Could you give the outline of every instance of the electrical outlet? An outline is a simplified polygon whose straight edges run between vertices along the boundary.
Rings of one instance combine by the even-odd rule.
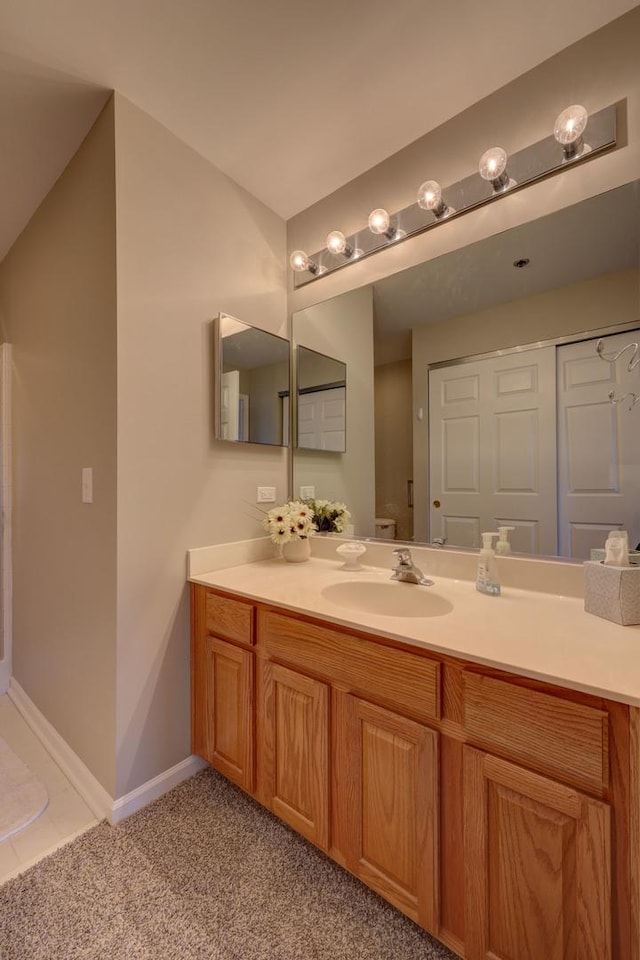
[[[305,485],[299,487],[300,493],[300,497],[304,500],[311,499],[315,499],[315,485]]]
[[[256,501],[259,503],[271,503],[275,502],[276,496],[276,488],[269,486],[261,486],[257,488],[257,496]]]

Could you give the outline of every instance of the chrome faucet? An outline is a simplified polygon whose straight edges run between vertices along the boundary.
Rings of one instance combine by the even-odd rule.
[[[403,582],[429,586],[435,582],[425,577],[420,569],[415,566],[412,559],[410,550],[407,548],[394,549],[393,553],[398,557],[398,564],[393,568],[394,572],[390,578]]]

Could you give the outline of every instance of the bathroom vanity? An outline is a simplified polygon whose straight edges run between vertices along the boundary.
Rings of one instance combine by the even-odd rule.
[[[346,573],[334,561],[315,559],[303,565],[267,560],[191,577],[192,623],[192,731],[194,752],[444,943],[467,960],[636,960],[640,957],[639,910],[640,830],[640,688],[635,695],[640,629],[619,627],[583,613],[581,600],[509,589],[499,599],[479,595],[468,580],[437,580],[434,589],[394,583],[390,601],[417,605],[408,616],[351,609],[348,602],[368,606],[360,587],[337,594],[329,589],[341,583],[371,583],[378,594],[388,587],[389,570]],[[416,598],[431,591],[433,607],[420,612]]]

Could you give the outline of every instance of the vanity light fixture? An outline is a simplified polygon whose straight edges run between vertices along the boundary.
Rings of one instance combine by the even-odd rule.
[[[437,227],[451,215],[460,216],[500,199],[513,188],[518,190],[541,179],[560,172],[616,145],[616,115],[624,110],[624,106],[611,104],[588,116],[585,107],[575,104],[562,111],[545,137],[512,153],[508,156],[502,147],[494,146],[483,154],[477,168],[459,181],[445,185],[446,201],[441,186],[435,181],[426,181],[421,185],[417,198],[403,208],[390,212],[380,207],[371,211],[368,218],[368,229],[360,229],[348,236],[337,230],[328,234],[325,247],[307,256],[303,250],[296,250],[289,259],[294,272],[294,289],[358,260],[376,253],[407,238]],[[589,146],[584,143],[582,137],[587,121],[589,126]],[[485,183],[491,184],[492,190],[487,190]]]
[[[368,221],[368,228],[373,234],[383,236],[390,240],[396,239],[398,234],[398,229],[396,225],[392,224],[390,216],[386,210],[382,208],[376,208],[369,214]]]
[[[491,148],[484,153],[480,159],[478,169],[480,176],[492,186],[494,193],[501,193],[511,186],[515,185],[515,182],[510,180],[509,176],[506,169],[507,165],[507,152],[502,148],[497,146]]]
[[[303,250],[295,250],[291,255],[289,259],[290,265],[297,274],[308,270],[313,276],[318,275],[324,271],[318,264],[311,260]]]
[[[584,143],[583,136],[588,120],[588,111],[581,105],[575,104],[568,107],[559,114],[554,125],[554,138],[562,147],[565,160],[570,160],[589,152],[591,148]]]
[[[417,194],[417,203],[423,209],[430,210],[438,221],[449,216],[456,211],[449,207],[442,197],[442,190],[439,183],[434,180],[427,180],[420,187]]]

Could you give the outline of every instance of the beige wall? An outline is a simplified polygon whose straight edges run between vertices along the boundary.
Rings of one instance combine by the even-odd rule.
[[[346,363],[347,400],[346,415],[346,453],[337,453],[294,450],[293,494],[298,497],[300,485],[314,484],[316,497],[345,502],[352,515],[356,536],[374,536],[375,491],[374,487],[373,368],[373,305],[371,288],[367,287],[341,298],[295,315],[292,326],[292,339],[296,342]]]
[[[13,344],[13,674],[35,704],[109,792],[115,792],[116,648],[116,363],[115,184],[113,102],[108,103],[80,149],[0,266],[0,309],[4,317],[4,337]],[[94,503],[81,503],[81,468],[94,467]]]
[[[638,322],[640,318],[640,278],[636,269],[630,269],[568,286],[539,295],[504,304],[469,315],[416,328],[413,333],[413,363],[414,409],[428,409],[428,365],[435,363],[535,342],[571,336],[617,324]],[[428,419],[425,415],[423,420],[413,417],[414,469],[415,473],[414,496],[415,539],[420,541],[428,540],[428,491],[425,479],[428,475]]]
[[[483,151],[498,141],[510,153],[550,135],[556,115],[566,106],[579,101],[592,112],[619,101],[627,101],[620,113],[619,149],[548,178],[351,265],[293,291],[293,271],[289,271],[289,307],[292,312],[461,247],[636,179],[640,170],[640,71],[637,64],[640,45],[640,6],[633,11],[562,52],[439,127],[290,220],[288,224],[287,250],[302,248],[310,254],[322,248],[327,231],[338,228],[349,234],[365,228],[369,212],[380,205],[394,212],[414,202],[418,186],[427,178],[434,178],[445,186],[472,174]]]
[[[376,516],[396,520],[396,537],[400,540],[410,540],[413,536],[413,511],[408,504],[408,481],[413,479],[412,390],[412,370],[410,358],[376,367],[374,376],[375,384],[375,470]]]
[[[190,753],[189,621],[184,556],[187,548],[262,535],[255,500],[257,484],[275,485],[279,501],[287,495],[287,455],[285,449],[233,444],[212,440],[211,320],[220,310],[276,334],[286,334],[285,263],[285,223],[130,102],[116,94],[117,217],[118,233],[118,636],[117,685],[118,796],[184,759]]]
[[[287,495],[287,458],[285,449],[227,444],[213,439],[212,318],[223,310],[274,333],[285,334],[285,223],[131,103],[117,94],[0,268],[0,314],[4,319],[4,336],[14,344],[15,377],[14,614],[14,674],[32,700],[113,797],[119,797],[190,755],[189,623],[185,560],[187,548],[262,534],[255,496],[257,484],[275,485],[279,499]],[[82,466],[94,466],[94,504],[81,504],[80,481]]]

